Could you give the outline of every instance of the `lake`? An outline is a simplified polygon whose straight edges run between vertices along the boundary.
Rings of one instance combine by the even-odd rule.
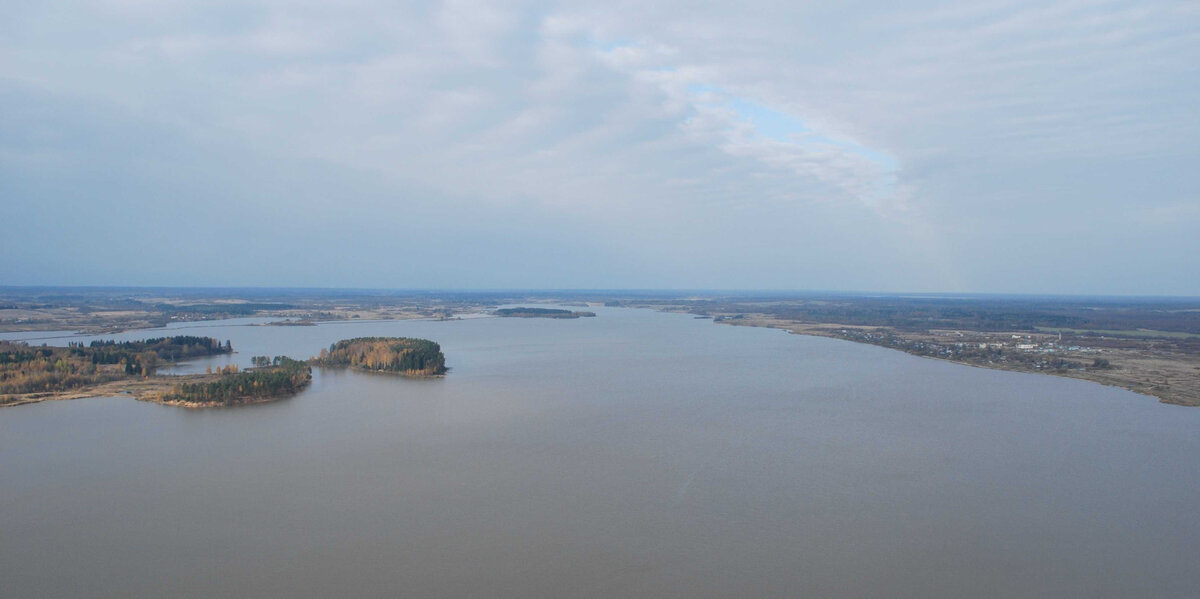
[[[52,402],[0,409],[0,597],[349,596],[566,598],[571,597],[1195,597],[1199,584],[1200,411],[1077,380],[977,369],[849,342],[741,327],[644,310],[591,308],[599,317],[568,320],[503,318],[331,323],[313,327],[246,326],[259,320],[172,325],[172,332],[230,339],[237,353],[182,364],[174,372],[192,372],[261,354],[306,358],[339,339],[362,336],[417,336],[441,342],[451,372],[428,380],[315,368],[312,386],[290,400],[238,408],[191,410],[114,397]],[[102,337],[129,340],[171,334],[157,329]],[[48,344],[91,338],[54,337]]]

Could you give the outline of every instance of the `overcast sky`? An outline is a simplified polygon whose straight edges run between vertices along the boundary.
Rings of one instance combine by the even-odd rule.
[[[721,9],[692,2],[484,3],[128,1],[0,4],[0,284],[352,286],[402,288],[709,288],[1200,295],[1200,2],[738,2]]]

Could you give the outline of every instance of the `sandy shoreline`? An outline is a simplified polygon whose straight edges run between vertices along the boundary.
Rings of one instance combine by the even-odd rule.
[[[0,408],[32,404],[43,402],[105,397],[130,397],[139,401],[192,409],[221,408],[274,402],[294,396],[294,393],[249,398],[227,406],[223,403],[201,403],[162,399],[163,396],[171,392],[180,384],[210,382],[218,380],[221,375],[199,374],[195,375],[166,375],[140,379],[131,379],[115,381],[59,392],[45,392],[11,395],[9,401],[0,404]]]

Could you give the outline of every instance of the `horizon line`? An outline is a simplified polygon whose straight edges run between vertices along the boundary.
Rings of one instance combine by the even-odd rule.
[[[528,287],[464,288],[412,287],[261,286],[248,285],[87,285],[42,284],[38,285],[0,285],[0,290],[190,290],[225,291],[249,290],[264,291],[327,291],[431,293],[579,293],[636,293],[640,294],[669,293],[673,294],[694,293],[746,295],[755,294],[782,295],[828,295],[906,297],[930,296],[943,298],[966,297],[1076,298],[1106,298],[1200,300],[1200,295],[1092,293],[973,291],[892,291],[779,288],[640,288]]]

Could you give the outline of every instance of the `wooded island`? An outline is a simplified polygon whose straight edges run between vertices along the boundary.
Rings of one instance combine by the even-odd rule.
[[[320,355],[308,361],[314,365],[336,367],[348,367],[363,370],[390,372],[413,376],[439,375],[446,372],[445,358],[438,343],[429,340],[416,338],[376,337],[364,337],[340,341],[321,351]]]
[[[544,318],[573,319],[583,317],[595,317],[596,313],[588,311],[573,311],[562,309],[555,309],[528,307],[518,307],[514,308],[506,308],[494,310],[496,315],[502,317],[535,318]]]

